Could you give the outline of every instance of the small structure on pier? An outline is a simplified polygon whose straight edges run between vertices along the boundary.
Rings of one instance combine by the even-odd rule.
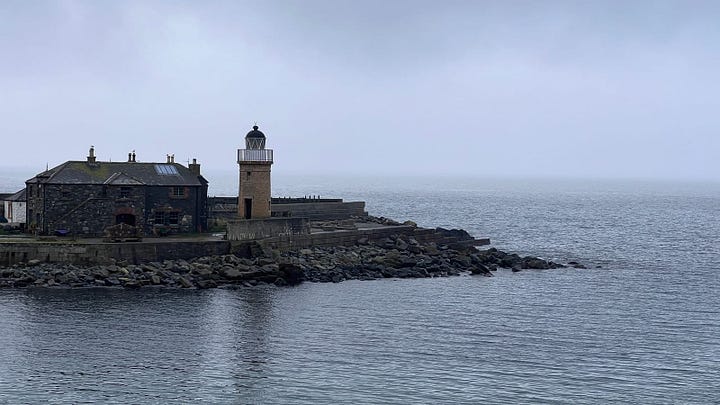
[[[238,149],[237,162],[239,166],[239,180],[238,217],[246,219],[262,219],[271,217],[271,166],[273,162],[273,149],[265,149],[266,138],[256,124],[251,131],[247,133],[245,139],[246,149]]]

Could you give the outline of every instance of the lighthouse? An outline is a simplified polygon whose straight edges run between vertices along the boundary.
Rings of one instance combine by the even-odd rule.
[[[237,162],[239,166],[239,180],[238,217],[246,219],[252,219],[267,218],[271,216],[270,204],[271,200],[271,167],[273,163],[273,149],[265,149],[266,137],[255,124],[245,137],[245,149],[238,149]]]

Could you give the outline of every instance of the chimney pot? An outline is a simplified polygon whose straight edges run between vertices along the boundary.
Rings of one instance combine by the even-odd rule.
[[[94,152],[94,146],[91,145],[90,150],[89,148],[89,153],[87,157],[87,162],[95,162],[96,160],[96,158]]]
[[[201,165],[197,163],[197,159],[193,157],[192,162],[192,163],[188,165],[188,167],[192,173],[196,175],[196,176],[200,176],[201,175],[200,170]]]

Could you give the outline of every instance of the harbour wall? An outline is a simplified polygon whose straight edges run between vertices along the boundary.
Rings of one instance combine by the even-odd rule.
[[[392,235],[400,235],[413,238],[422,243],[434,242],[439,245],[468,244],[477,245],[490,244],[488,239],[467,239],[431,229],[401,225],[367,229],[331,231],[306,234],[278,236],[259,240],[230,241],[226,240],[172,240],[164,239],[156,241],[146,240],[141,242],[107,243],[72,242],[58,241],[46,242],[40,241],[0,242],[0,266],[9,266],[20,263],[37,262],[64,263],[79,265],[102,265],[120,261],[135,264],[183,259],[188,260],[196,257],[235,254],[242,257],[249,257],[256,253],[259,246],[283,251],[303,248],[337,246],[352,246],[361,243],[382,242]]]

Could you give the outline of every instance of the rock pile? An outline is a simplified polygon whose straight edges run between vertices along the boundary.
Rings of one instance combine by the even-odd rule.
[[[137,288],[151,286],[182,288],[213,288],[227,286],[252,286],[260,284],[295,285],[304,281],[319,282],[338,282],[351,279],[366,280],[385,278],[417,278],[454,276],[464,274],[490,275],[499,268],[508,268],[518,271],[525,269],[547,269],[565,266],[538,258],[505,253],[496,249],[478,250],[473,247],[438,245],[434,243],[421,244],[416,239],[393,235],[375,244],[361,239],[355,247],[320,247],[281,252],[257,245],[252,258],[241,258],[234,255],[210,256],[187,260],[171,260],[134,265],[120,262],[107,266],[82,267],[66,264],[41,263],[37,261],[0,269],[0,287],[49,287],[56,286],[79,287],[114,287]]]

